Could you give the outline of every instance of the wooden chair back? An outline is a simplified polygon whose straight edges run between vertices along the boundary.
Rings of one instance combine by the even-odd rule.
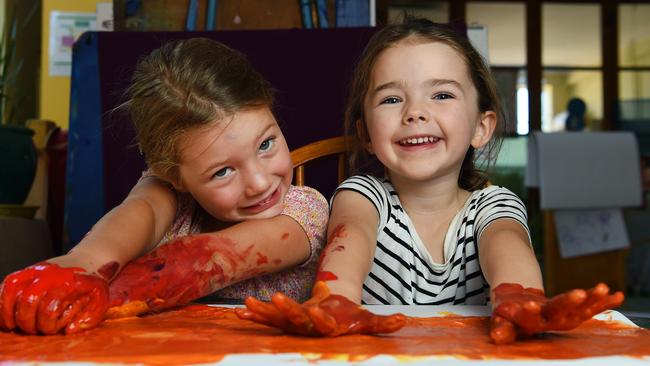
[[[294,184],[301,187],[305,184],[304,179],[305,165],[309,162],[313,160],[328,156],[338,155],[338,172],[337,183],[341,183],[346,177],[346,158],[345,139],[342,135],[337,137],[316,141],[291,151],[291,157],[294,169]]]

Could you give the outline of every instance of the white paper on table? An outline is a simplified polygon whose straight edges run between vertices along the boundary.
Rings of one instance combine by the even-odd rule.
[[[629,240],[621,209],[588,209],[586,210],[557,210],[553,213],[558,241],[561,258],[567,258],[626,248],[629,247]]]

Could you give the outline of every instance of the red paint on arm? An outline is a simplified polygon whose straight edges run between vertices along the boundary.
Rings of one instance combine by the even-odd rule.
[[[319,281],[331,281],[338,280],[338,277],[333,273],[329,271],[319,271],[316,276],[316,280]]]
[[[109,310],[108,317],[119,317],[136,315],[145,311],[163,309],[187,303],[195,299],[213,292],[251,274],[251,267],[255,265],[249,258],[255,246],[251,245],[242,249],[234,242],[228,238],[205,235],[197,235],[182,238],[161,246],[152,252],[126,265],[110,285],[110,304],[113,308]],[[258,257],[258,262],[266,260]]]
[[[318,267],[317,265],[318,270],[317,277],[321,275],[321,273],[325,273],[325,271],[322,271],[323,266],[328,254],[333,252],[340,251],[344,251],[345,249],[344,245],[339,245],[332,247],[337,239],[346,237],[345,226],[344,224],[339,224],[332,232],[329,237],[327,242],[319,258]],[[330,274],[324,274],[321,276],[324,276],[323,280],[335,280],[339,278],[332,273],[328,272]]]
[[[289,235],[289,233],[285,233],[281,236],[281,240],[284,240],[288,239]]]
[[[97,272],[103,278],[108,281],[109,281],[114,277],[116,273],[119,268],[119,263],[115,261],[114,261],[107,263],[100,267]]]
[[[332,242],[338,238],[346,237],[347,235],[345,231],[345,225],[343,224],[339,224],[332,232],[330,236],[328,238],[326,247],[327,246],[329,246]]]
[[[269,262],[267,257],[262,254],[258,252],[256,253],[258,257],[257,261],[257,264],[258,266],[263,264],[267,264]]]

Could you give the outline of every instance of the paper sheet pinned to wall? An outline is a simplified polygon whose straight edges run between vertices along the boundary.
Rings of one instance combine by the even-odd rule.
[[[49,64],[49,76],[69,76],[71,72],[72,54],[72,50],[74,43],[83,32],[96,29],[96,13],[74,12],[52,11],[50,14]]]
[[[528,147],[528,161],[525,180],[526,186],[540,188],[540,206],[543,210],[604,208],[641,206],[642,202],[642,194],[638,144],[632,132],[568,132],[550,133],[534,132],[529,136]]]
[[[71,72],[72,58],[72,51],[74,43],[79,37],[83,33],[87,31],[109,31],[113,29],[113,11],[112,2],[98,2],[96,8],[96,12],[81,12],[51,11],[50,16],[49,25],[48,72],[50,76],[70,76]]]
[[[554,218],[561,258],[567,258],[626,248],[629,247],[629,240],[621,209],[588,209],[586,210],[558,210],[554,212]]]

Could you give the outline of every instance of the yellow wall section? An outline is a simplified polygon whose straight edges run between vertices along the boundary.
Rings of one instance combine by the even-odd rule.
[[[39,112],[39,118],[53,121],[59,126],[64,129],[68,129],[69,121],[70,87],[70,76],[50,76],[48,58],[49,58],[50,16],[51,11],[90,12],[96,12],[96,3],[107,2],[106,0],[43,0],[42,22],[41,69]]]

